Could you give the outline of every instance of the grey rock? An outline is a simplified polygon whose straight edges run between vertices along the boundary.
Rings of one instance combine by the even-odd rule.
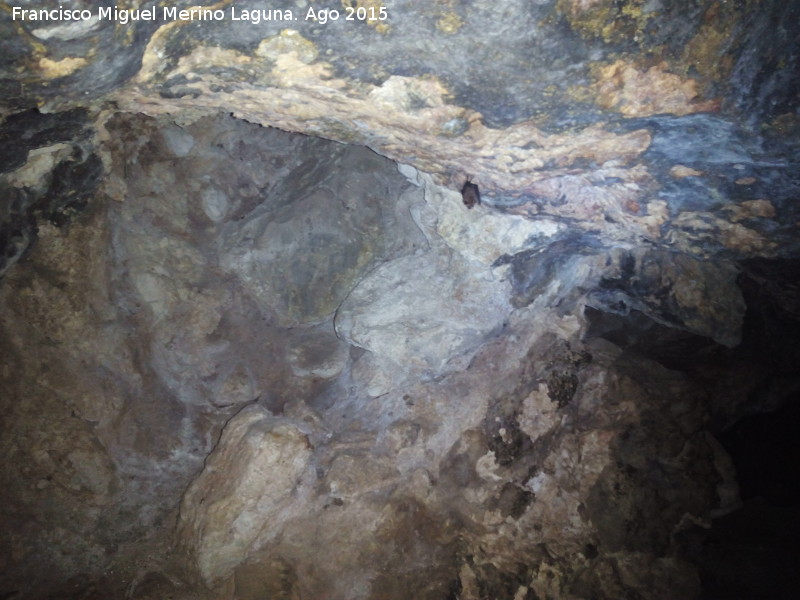
[[[358,283],[337,312],[335,324],[338,335],[354,345],[388,358],[407,369],[426,371],[434,374],[441,371],[449,359],[476,349],[492,332],[500,328],[510,309],[504,284],[486,270],[474,267],[456,255],[437,257],[431,253],[410,256],[394,260],[378,267]],[[445,264],[448,276],[444,278]]]

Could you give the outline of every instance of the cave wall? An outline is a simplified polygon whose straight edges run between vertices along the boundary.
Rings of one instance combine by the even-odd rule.
[[[164,120],[114,114],[105,119],[99,148],[108,172],[94,203],[68,226],[40,224],[38,245],[24,262],[8,272],[2,291],[4,437],[4,527],[9,533],[6,588],[35,596],[55,593],[77,577],[81,591],[131,589],[137,598],[149,593],[240,597],[431,598],[600,593],[615,598],[625,590],[694,593],[699,585],[693,566],[680,559],[680,533],[736,499],[717,493],[730,474],[714,463],[720,447],[704,428],[703,391],[684,376],[647,359],[625,356],[618,346],[586,334],[587,288],[612,279],[607,257],[580,253],[539,280],[535,298],[514,295],[518,277],[503,257],[516,248],[525,219],[465,209],[457,192],[441,190],[420,174],[366,150],[270,129],[221,116],[179,127]],[[489,248],[462,242],[491,228],[496,232]],[[457,236],[452,231],[455,215],[468,215]]]
[[[311,21],[295,3],[272,3],[297,20],[234,21],[230,11],[263,7],[247,1],[219,4],[225,19],[89,20],[71,23],[16,19],[10,4],[0,10],[0,424],[2,428],[0,598],[356,599],[713,598],[718,566],[703,549],[711,527],[742,506],[740,456],[730,441],[740,420],[796,401],[798,210],[798,2],[532,2],[484,3],[343,2],[336,8],[387,8],[388,19]],[[469,208],[459,192],[467,179],[479,187],[482,203]],[[73,6],[95,12],[108,4],[76,1]],[[153,2],[128,5],[162,14]]]

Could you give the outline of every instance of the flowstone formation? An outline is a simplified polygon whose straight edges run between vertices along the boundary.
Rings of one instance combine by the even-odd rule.
[[[214,5],[72,2],[69,8],[45,1],[0,5],[0,440],[0,598],[83,600],[409,600],[676,599],[750,597],[781,598],[797,584],[792,573],[800,484],[778,464],[792,465],[798,396],[800,129],[797,83],[800,23],[798,3],[556,1],[443,3],[375,2],[221,2]],[[466,181],[478,187],[481,203],[461,196]],[[754,536],[746,523],[757,522],[772,537]]]

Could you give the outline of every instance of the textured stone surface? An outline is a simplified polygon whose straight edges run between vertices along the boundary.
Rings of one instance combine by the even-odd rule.
[[[252,551],[281,533],[275,524],[286,519],[286,513],[296,512],[296,489],[308,471],[311,448],[308,435],[302,431],[308,424],[296,424],[291,421],[270,419],[270,413],[257,405],[242,410],[226,424],[216,450],[207,459],[202,473],[183,495],[179,524],[179,539],[183,539],[189,555],[194,556],[201,576],[210,584],[231,575],[234,570]]]
[[[724,551],[708,551],[709,527],[754,506],[746,461],[731,444],[739,418],[796,402],[800,304],[797,288],[800,158],[798,104],[799,11],[797,2],[665,2],[557,0],[465,3],[341,2],[338,22],[304,19],[318,3],[273,2],[269,9],[293,12],[297,20],[233,21],[262,2],[219,3],[223,21],[166,18],[154,2],[130,2],[120,9],[154,9],[154,20],[14,21],[11,6],[0,10],[0,312],[0,597],[40,599],[358,599],[709,598],[725,589]],[[483,202],[468,211],[458,192],[469,177],[480,189]],[[347,7],[388,11],[387,20],[346,21]],[[784,501],[795,497],[770,480],[766,488]],[[96,3],[78,0],[70,7],[97,11]]]
[[[395,260],[379,267],[359,282],[339,309],[335,325],[340,336],[350,344],[367,350],[380,357],[386,357],[413,373],[417,370],[439,372],[448,360],[473,350],[491,333],[501,327],[510,308],[507,301],[504,286],[488,272],[477,269],[455,255],[437,256],[435,251]]]
[[[50,111],[82,104],[115,90],[114,101],[126,111],[194,116],[231,107],[235,115],[263,124],[366,145],[387,156],[433,174],[438,182],[458,187],[468,174],[480,185],[487,202],[537,220],[575,220],[581,228],[634,244],[645,240],[698,255],[782,255],[793,242],[798,215],[790,199],[797,195],[796,86],[792,81],[798,61],[796,5],[775,1],[762,5],[734,5],[709,1],[681,8],[656,4],[566,1],[439,8],[421,12],[407,1],[386,6],[387,21],[355,21],[315,22],[293,3],[279,1],[271,10],[292,10],[297,20],[233,21],[228,6],[221,21],[138,21],[126,26],[107,20],[60,29],[55,24],[2,20],[10,33],[5,64],[8,113],[38,101]],[[33,64],[22,81],[10,76],[15,69]],[[233,8],[244,12],[258,3],[247,1]]]
[[[88,139],[91,133],[86,111],[81,108],[54,114],[43,114],[36,110],[23,111],[7,117],[0,127],[0,195],[3,199],[0,212],[0,277],[28,251],[37,238],[37,219],[61,226],[84,207],[93,195],[102,172],[102,166],[97,155],[93,153]]]

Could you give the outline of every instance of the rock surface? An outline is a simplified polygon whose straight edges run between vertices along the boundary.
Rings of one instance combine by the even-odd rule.
[[[323,16],[317,3],[273,2],[269,20],[256,0],[217,3],[220,19],[133,1],[112,14],[85,0],[69,5],[94,17],[71,21],[18,18],[11,5],[0,11],[0,479],[0,598],[247,600],[376,599],[713,598],[726,583],[705,544],[709,528],[750,500],[746,460],[731,445],[741,417],[780,408],[798,399],[800,127],[799,107],[800,9],[797,2],[628,2],[560,0],[454,3],[345,1]],[[482,203],[468,209],[458,192],[469,177],[480,188]],[[783,502],[800,500],[770,479],[768,489]],[[153,18],[137,18],[126,10],[152,11]]]

